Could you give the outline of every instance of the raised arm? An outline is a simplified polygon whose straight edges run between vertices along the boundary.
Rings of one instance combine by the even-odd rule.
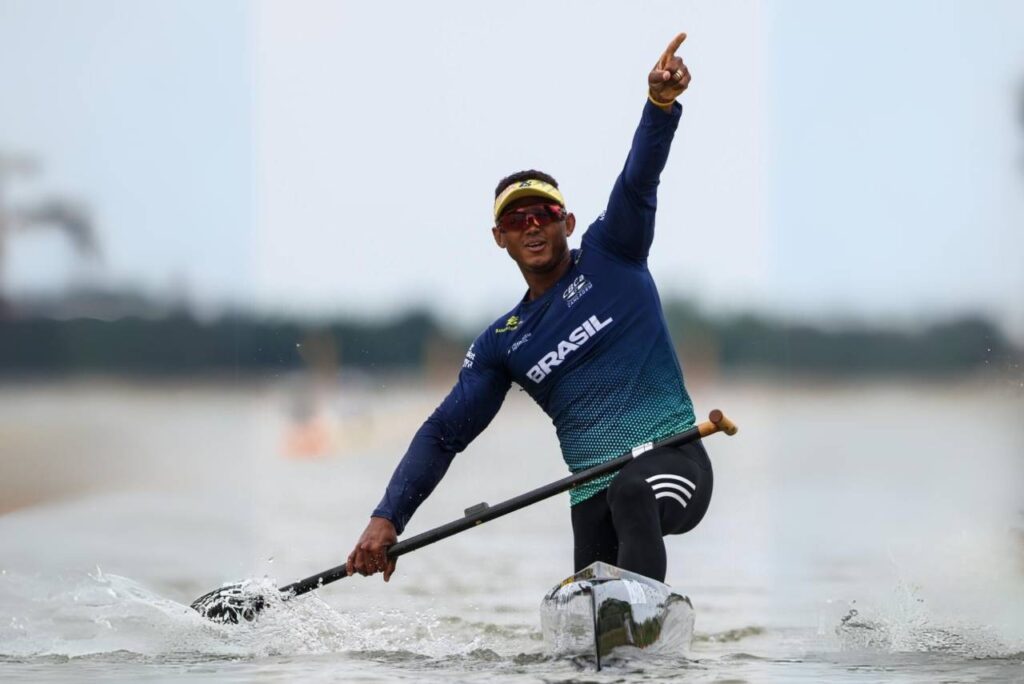
[[[457,382],[447,397],[418,430],[404,456],[395,470],[380,502],[372,513],[369,524],[348,558],[348,571],[367,575],[382,571],[387,581],[394,570],[395,562],[386,558],[386,548],[395,542],[418,507],[431,493],[446,473],[455,455],[463,450],[493,419],[503,402],[512,381],[503,367],[487,350],[485,333],[470,347]]]
[[[584,239],[591,242],[604,251],[618,255],[632,261],[643,262],[647,257],[653,238],[658,185],[683,108],[676,100],[688,86],[691,78],[687,67],[675,52],[686,38],[686,34],[678,34],[663,53],[648,76],[648,99],[623,169],[613,187],[606,210],[588,230]]]

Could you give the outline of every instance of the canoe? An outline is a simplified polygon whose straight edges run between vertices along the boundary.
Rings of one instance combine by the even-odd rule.
[[[611,654],[628,657],[641,651],[661,655],[685,655],[689,650],[692,640],[695,615],[690,599],[673,592],[669,586],[642,575],[624,570],[603,562],[596,562],[564,580],[549,591],[541,601],[541,623],[544,640],[551,651],[558,656],[581,656],[595,659],[598,670]]]

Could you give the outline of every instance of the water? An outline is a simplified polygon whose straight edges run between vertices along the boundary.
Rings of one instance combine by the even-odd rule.
[[[707,444],[716,468],[716,493],[707,518],[693,533],[669,540],[669,583],[693,600],[697,615],[695,645],[687,658],[618,660],[598,674],[586,662],[551,658],[540,640],[538,604],[545,591],[572,570],[566,494],[403,557],[390,585],[377,578],[350,578],[273,609],[255,624],[224,626],[206,623],[186,607],[191,600],[226,581],[252,577],[270,586],[293,581],[344,560],[408,438],[438,397],[438,390],[418,387],[347,387],[324,404],[330,457],[290,459],[290,385],[141,387],[87,383],[0,388],[0,648],[0,677],[7,679],[239,680],[450,681],[794,681],[1024,681],[1024,397],[1016,388],[991,381],[944,385],[799,386],[784,382],[726,383],[694,388],[701,414],[720,405],[742,426],[739,437],[714,436]],[[483,500],[494,503],[564,475],[551,427],[525,396],[513,393],[495,424],[455,463],[444,482],[411,522],[410,534],[447,521]]]

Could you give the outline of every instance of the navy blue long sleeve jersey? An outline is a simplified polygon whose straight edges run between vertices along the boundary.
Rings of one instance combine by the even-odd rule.
[[[373,515],[390,519],[400,534],[418,506],[433,491],[454,458],[492,421],[513,381],[522,387],[553,420],[566,464],[573,473],[617,457],[634,446],[676,433],[694,425],[694,414],[647,262],[654,231],[657,188],[683,108],[677,102],[669,113],[647,103],[623,170],[616,180],[605,211],[584,232],[581,249],[571,251],[572,265],[560,281],[534,301],[524,299],[484,330],[469,348],[455,387],[415,435]],[[607,488],[612,474],[571,491],[572,506]]]

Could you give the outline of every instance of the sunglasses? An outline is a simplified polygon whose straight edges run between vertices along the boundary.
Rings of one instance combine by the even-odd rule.
[[[540,228],[544,228],[552,222],[564,220],[567,215],[565,208],[557,204],[547,204],[543,205],[535,205],[506,213],[497,220],[497,228],[502,232],[519,232],[527,229],[532,221]]]

